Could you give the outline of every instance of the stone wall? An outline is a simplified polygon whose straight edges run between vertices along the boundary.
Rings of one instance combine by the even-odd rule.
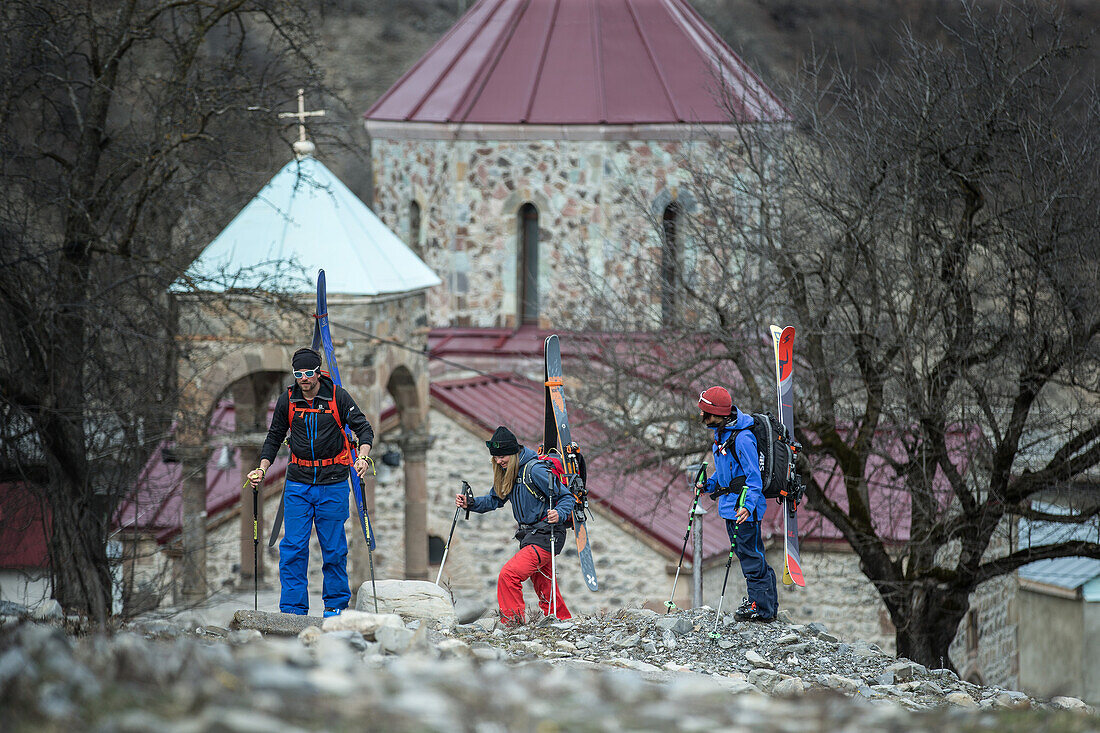
[[[411,200],[420,206],[420,238],[413,246],[429,266],[444,277],[444,285],[430,292],[428,306],[431,325],[513,326],[517,315],[519,209],[527,202],[539,209],[539,312],[544,322],[576,329],[599,322],[570,263],[585,262],[585,267],[631,298],[629,311],[638,319],[635,327],[653,327],[660,312],[659,291],[640,287],[636,267],[647,268],[643,280],[658,277],[662,249],[653,222],[660,222],[665,206],[675,200],[691,212],[691,193],[681,190],[688,176],[682,167],[683,156],[697,143],[681,141],[470,141],[372,139],[375,201],[373,208],[390,229],[409,241]]]
[[[271,399],[292,382],[288,361],[295,349],[312,341],[314,298],[306,295],[294,296],[298,312],[284,302],[268,302],[262,298],[217,295],[180,297],[179,321],[181,409],[176,438],[184,458],[183,474],[187,476],[193,465],[205,464],[209,449],[228,440],[240,449],[238,456],[247,466],[255,461],[267,427],[265,416]],[[384,296],[329,296],[328,303],[332,334],[343,384],[378,432],[380,414],[389,406],[396,405],[401,426],[413,431],[426,419],[428,395],[427,322],[424,292]],[[215,592],[234,575],[232,565],[239,562],[237,545],[219,535],[237,536],[238,527],[224,527],[210,537],[191,542],[201,550],[205,546],[207,577],[201,582],[184,574],[180,581],[187,595]],[[193,472],[183,491],[184,554],[196,553],[188,545],[187,523],[203,508],[204,474]],[[237,404],[237,432],[215,438],[209,434],[209,419],[220,399],[233,399]],[[348,571],[354,579],[367,576],[365,547],[351,540]],[[274,516],[274,508],[265,509],[265,522]],[[259,414],[261,423],[252,424],[248,415]],[[207,524],[216,529],[219,523],[210,517]]]
[[[312,341],[314,297],[295,296],[302,314],[255,300],[240,298],[227,307],[216,299],[205,301],[187,297],[181,305],[179,339],[186,353],[180,377],[199,402],[195,405],[209,415],[217,398],[233,383],[259,371],[278,370],[280,389],[291,383],[289,360],[294,350]],[[387,385],[394,372],[403,367],[427,398],[427,359],[416,352],[427,344],[426,294],[422,292],[391,297],[331,296],[328,301],[331,330],[343,384],[374,424],[386,404],[392,404],[392,396],[387,398]],[[398,342],[411,348],[405,349],[374,339],[370,335]]]
[[[960,625],[955,639],[950,648],[950,654],[962,678],[978,684],[989,684],[1016,688],[1019,682],[1019,663],[1017,629],[1019,611],[1017,599],[1018,581],[1014,573],[993,579],[981,585],[970,597],[970,610]]]

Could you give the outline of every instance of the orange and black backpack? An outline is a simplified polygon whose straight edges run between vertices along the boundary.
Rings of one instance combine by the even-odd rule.
[[[291,428],[296,414],[324,413],[331,414],[336,422],[340,433],[344,441],[344,450],[335,457],[316,460],[301,459],[290,450],[290,463],[309,468],[323,467],[337,464],[350,466],[352,462],[352,451],[350,442],[344,429],[344,424],[336,404],[336,391],[334,386],[331,400],[328,399],[326,409],[297,407],[292,397],[293,387],[288,388],[288,433]]]

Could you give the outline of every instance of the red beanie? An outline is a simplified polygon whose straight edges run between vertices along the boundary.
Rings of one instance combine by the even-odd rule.
[[[698,404],[701,411],[710,414],[720,416],[729,416],[732,411],[732,400],[728,391],[724,387],[716,386],[708,389],[701,393]]]

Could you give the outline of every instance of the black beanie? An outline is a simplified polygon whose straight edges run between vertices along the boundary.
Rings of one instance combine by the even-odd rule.
[[[321,358],[316,352],[309,348],[300,348],[293,354],[292,361],[292,368],[296,370],[299,369],[315,369],[321,366]]]
[[[503,456],[516,454],[520,452],[520,446],[514,434],[504,426],[499,426],[494,433],[491,439],[486,444],[492,456]]]

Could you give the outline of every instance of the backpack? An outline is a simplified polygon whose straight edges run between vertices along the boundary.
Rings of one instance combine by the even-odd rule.
[[[536,460],[546,462],[549,466],[552,477],[573,494],[578,503],[576,508],[581,508],[580,498],[574,489],[579,486],[583,492],[586,469],[583,459],[579,453],[577,453],[579,474],[572,478],[575,483],[571,485],[570,477],[565,471],[561,456],[555,450],[550,453],[539,452],[536,456]],[[519,478],[526,490],[541,501],[546,501],[550,499],[528,481],[529,471],[531,464],[530,462],[525,465]],[[564,525],[568,528],[573,527],[573,516],[564,519]]]
[[[795,452],[792,448],[793,440],[784,426],[770,413],[752,413],[753,423],[752,427],[735,430],[723,446],[723,450],[732,452],[737,435],[745,429],[750,430],[756,439],[764,498],[777,499],[787,495],[797,481],[795,477]]]
[[[293,421],[296,414],[331,414],[337,424],[344,443],[344,449],[336,457],[318,460],[310,460],[297,457],[291,450],[289,459],[291,463],[306,467],[317,468],[337,464],[351,466],[353,461],[352,447],[347,435],[336,401],[336,387],[334,386],[332,399],[328,401],[325,408],[308,408],[296,406],[293,397],[293,385],[288,390],[288,434],[285,443],[289,444],[289,431],[293,426]]]

